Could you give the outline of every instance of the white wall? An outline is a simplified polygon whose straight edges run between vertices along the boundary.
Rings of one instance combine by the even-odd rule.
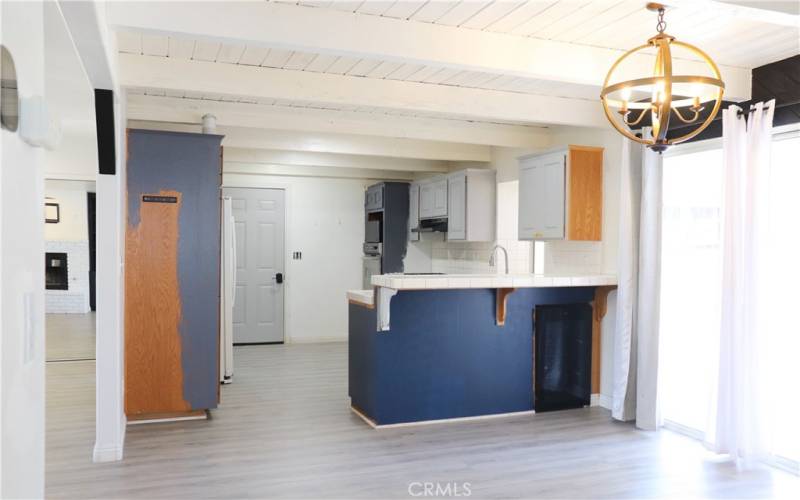
[[[433,271],[433,246],[436,241],[440,241],[442,238],[439,234],[425,233],[421,233],[421,237],[419,241],[409,241],[406,256],[403,261],[404,267],[404,272],[411,273],[428,273]]]
[[[53,179],[65,179],[92,180],[96,178],[97,166],[97,148],[95,126],[94,121],[67,119],[62,121],[61,140],[58,147],[55,151],[48,151],[45,168],[46,176]],[[87,90],[91,90],[89,83],[85,82]],[[89,110],[94,110],[93,102]]]
[[[45,223],[45,239],[52,241],[88,241],[88,225],[87,192],[95,192],[95,183],[91,181],[70,181],[47,179],[45,183],[45,196],[53,199],[46,201],[59,203],[60,209],[60,223]]]
[[[45,7],[46,59],[47,70],[45,76],[45,85],[50,111],[60,124],[61,132],[61,140],[57,149],[46,152],[45,174],[50,178],[81,179],[94,180],[97,169],[97,151],[94,112],[94,101],[93,92],[62,16],[55,2],[48,2]]]
[[[0,498],[42,498],[44,494],[44,268],[42,264],[44,249],[43,193],[44,152],[23,142],[18,134],[3,130],[0,134],[2,145],[2,167],[0,171]],[[0,7],[1,30],[0,39],[15,59],[19,93],[21,97],[45,94],[43,7],[41,2],[1,2]]]

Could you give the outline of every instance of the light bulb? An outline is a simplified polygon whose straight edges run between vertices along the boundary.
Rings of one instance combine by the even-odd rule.
[[[664,82],[660,80],[654,84],[652,94],[652,102],[659,104],[663,102],[664,98]]]
[[[703,93],[704,87],[701,85],[696,83],[691,85],[690,92],[691,97],[692,95],[693,101],[693,105],[697,107],[703,99]]]

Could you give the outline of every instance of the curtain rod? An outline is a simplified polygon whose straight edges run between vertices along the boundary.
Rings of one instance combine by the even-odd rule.
[[[793,101],[783,102],[774,106],[776,110],[781,108],[793,106],[800,105],[800,100],[795,100]],[[743,105],[747,107],[748,103],[752,111],[753,106],[752,101],[745,101],[738,103],[728,103],[728,106],[733,105]],[[712,119],[712,123],[717,121],[721,121],[722,117],[722,113],[720,112]],[[677,127],[673,130],[677,131],[691,128],[694,125],[687,125],[683,127]],[[737,112],[737,116],[743,116],[745,113],[745,111],[741,110]]]
[[[785,107],[792,106],[800,104],[800,100],[796,100],[794,101],[786,102],[774,105],[774,109],[780,109]],[[755,105],[751,104],[748,111],[741,109],[737,112],[737,115],[740,116],[744,115],[746,112],[750,112],[756,110]]]

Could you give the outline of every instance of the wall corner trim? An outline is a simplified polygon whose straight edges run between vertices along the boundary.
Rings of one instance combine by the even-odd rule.
[[[96,463],[119,461],[123,459],[124,451],[124,445],[126,434],[126,418],[123,416],[119,442],[115,443],[110,443],[102,444],[96,441],[93,448],[92,461]]]
[[[104,446],[100,446],[96,443],[93,450],[93,461],[94,463],[118,461],[123,458],[123,447],[120,445]]]

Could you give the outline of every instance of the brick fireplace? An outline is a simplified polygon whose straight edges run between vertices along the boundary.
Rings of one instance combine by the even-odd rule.
[[[89,302],[89,250],[88,241],[62,241],[48,240],[45,245],[46,256],[45,261],[46,286],[45,295],[45,313],[86,313],[90,311]]]

